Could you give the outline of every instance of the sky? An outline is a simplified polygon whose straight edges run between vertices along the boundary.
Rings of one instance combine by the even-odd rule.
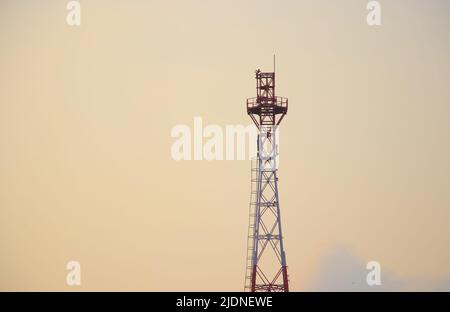
[[[35,0],[23,1],[1,0],[0,13],[0,290],[76,291],[123,290],[156,291],[241,291],[244,285],[250,170],[249,160],[219,161],[176,161],[171,157],[172,127],[183,124],[193,127],[194,117],[201,117],[204,125],[248,125],[252,122],[246,113],[245,99],[255,95],[254,69],[272,70],[272,55],[276,54],[277,94],[289,98],[289,111],[280,128],[279,192],[291,290],[450,290],[450,192],[450,56],[450,2],[442,0],[423,1],[415,0],[381,1],[383,25],[370,27],[366,22],[366,1],[287,0],[281,1],[183,1],[103,0],[81,1],[81,26],[71,27],[66,24],[66,1]],[[377,288],[365,286],[367,261],[380,262],[383,284]],[[67,262],[74,260],[81,264],[81,286],[66,285]]]

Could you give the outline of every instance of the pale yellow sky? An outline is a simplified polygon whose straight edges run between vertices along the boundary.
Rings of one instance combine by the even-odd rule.
[[[273,53],[277,54],[277,93],[289,98],[290,107],[281,129],[279,185],[285,243],[292,291],[332,288],[330,266],[340,272],[339,262],[358,273],[368,260],[380,261],[389,289],[436,289],[450,280],[450,230],[447,223],[450,218],[450,57],[448,1],[382,1],[382,27],[368,27],[364,0],[333,1],[113,1],[82,1],[81,27],[66,26],[66,1],[1,1],[0,14],[0,290],[243,290],[250,178],[249,161],[174,161],[170,156],[172,126],[192,123],[195,116],[201,116],[205,124],[250,124],[245,108],[245,98],[255,96],[253,70],[271,70]],[[82,286],[75,288],[66,286],[66,262],[77,259],[82,266]]]

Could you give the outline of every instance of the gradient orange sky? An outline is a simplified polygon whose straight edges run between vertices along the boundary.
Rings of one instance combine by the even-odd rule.
[[[368,260],[380,261],[386,289],[450,289],[450,191],[450,2],[446,1],[382,1],[382,27],[369,27],[366,23],[366,0],[331,1],[319,0],[299,1],[82,1],[81,27],[66,26],[66,1],[4,1],[0,2],[0,290],[138,290],[243,291],[250,182],[250,161],[173,161],[170,155],[172,127],[180,123],[192,126],[194,116],[202,116],[204,124],[251,124],[245,109],[245,98],[255,96],[254,69],[272,70],[272,54],[277,54],[277,93],[290,98],[289,112],[281,127],[279,186],[285,244],[292,291],[340,289],[342,283],[359,283],[352,274],[363,271]],[[82,286],[66,286],[66,263],[72,259],[81,262]],[[336,283],[335,272],[349,272]]]

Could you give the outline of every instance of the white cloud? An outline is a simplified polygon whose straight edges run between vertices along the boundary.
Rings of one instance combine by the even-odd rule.
[[[398,276],[381,263],[381,278],[382,284],[379,286],[369,286],[366,282],[366,277],[368,272],[366,265],[368,261],[378,259],[369,259],[365,260],[355,254],[350,248],[343,246],[339,246],[325,253],[323,257],[319,260],[317,271],[313,278],[306,286],[306,291],[354,291],[358,292],[377,291],[450,291],[450,279],[434,279],[413,277],[409,278],[403,278]]]

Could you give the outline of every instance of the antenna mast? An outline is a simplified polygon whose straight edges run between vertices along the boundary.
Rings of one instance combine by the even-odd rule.
[[[245,282],[245,290],[253,292],[289,292],[289,287],[286,258],[283,241],[278,190],[278,180],[276,132],[278,126],[287,113],[288,107],[288,99],[275,95],[275,54],[273,60],[274,72],[266,72],[256,71],[257,97],[247,99],[247,112],[259,130],[258,139],[258,151],[257,158],[252,161],[252,184],[249,220],[246,277]]]

